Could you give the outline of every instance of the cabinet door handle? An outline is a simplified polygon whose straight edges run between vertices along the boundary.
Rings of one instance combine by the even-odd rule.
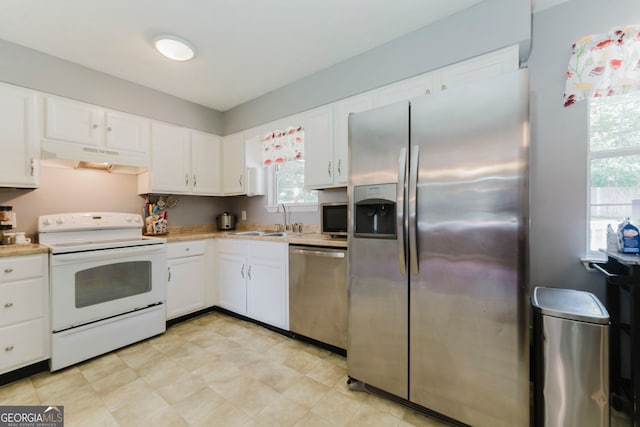
[[[110,132],[112,131],[112,129],[109,125],[109,127],[107,127],[107,131]]]
[[[13,272],[13,269],[11,268],[5,268],[4,273],[8,274]]]
[[[7,302],[9,303],[5,303],[4,306],[6,308],[11,308],[14,304],[11,302]]]
[[[195,175],[193,177],[193,187],[195,188],[197,184],[197,179]]]
[[[327,172],[328,170],[328,174],[331,178],[332,173],[331,170],[331,166],[332,162],[330,160],[328,163],[328,167]]]
[[[337,165],[337,169],[339,176],[343,175],[341,173],[341,159],[339,159]]]
[[[168,267],[168,282],[172,281],[171,280],[172,275],[171,272],[171,267]]]
[[[247,275],[250,280],[252,279],[251,274],[251,265],[248,266]]]
[[[189,186],[188,185],[189,183],[189,179],[188,174],[185,173],[185,185]]]
[[[241,183],[243,182],[242,179],[242,175],[241,176],[240,174],[239,179],[238,181],[240,186],[241,188],[243,184]]]
[[[36,160],[37,159],[33,158],[31,159],[30,168],[30,176],[35,176]]]
[[[93,124],[92,128],[95,129],[99,128],[98,127],[98,125],[97,124]]]
[[[241,271],[241,277],[244,279],[245,276],[244,273],[245,264],[242,264]]]
[[[14,346],[7,346],[6,348],[5,346],[5,351],[12,351],[14,348]]]
[[[426,89],[425,94],[427,95],[431,94],[431,93],[430,89]]]
[[[447,90],[447,86],[443,84],[441,88],[443,91],[446,90]]]

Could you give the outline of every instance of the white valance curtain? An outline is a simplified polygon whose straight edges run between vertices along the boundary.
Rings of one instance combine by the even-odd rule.
[[[263,147],[262,154],[262,161],[265,166],[292,161],[301,160],[304,158],[304,131],[302,126],[296,127],[288,127],[285,131],[277,130],[265,134],[262,138],[262,143]]]
[[[615,27],[603,34],[585,36],[579,39],[573,46],[573,51],[566,74],[566,81],[564,97],[564,106],[566,107],[587,98],[617,95],[640,90],[640,25],[633,25],[625,27]]]

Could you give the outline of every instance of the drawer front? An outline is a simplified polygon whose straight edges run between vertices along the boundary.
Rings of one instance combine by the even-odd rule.
[[[7,283],[0,285],[0,326],[3,326],[41,317],[45,315],[45,293],[47,289],[44,278],[36,278],[11,283]]]
[[[282,242],[258,241],[252,241],[250,245],[250,256],[257,256],[267,258],[283,260],[288,257],[288,243]]]
[[[199,255],[203,255],[205,252],[205,240],[197,240],[199,241],[194,241],[176,242],[168,243],[167,248],[167,256],[169,259],[176,258]]]
[[[0,329],[0,373],[21,367],[37,361],[47,359],[47,354],[45,348],[46,339],[44,327],[44,319],[38,319],[6,327]]]
[[[30,256],[24,256],[0,258],[0,283],[44,276],[46,273],[47,259],[47,255],[34,255]]]
[[[218,252],[231,253],[238,254],[246,256],[249,241],[241,239],[218,239]]]

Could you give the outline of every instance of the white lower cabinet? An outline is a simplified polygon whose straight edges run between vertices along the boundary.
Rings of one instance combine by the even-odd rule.
[[[197,311],[206,307],[205,254],[205,240],[174,242],[168,243],[168,274],[166,308],[167,319],[171,319]]]
[[[0,258],[0,374],[49,358],[50,337],[49,330],[49,315],[48,254],[38,254],[34,255]]]
[[[284,242],[261,241],[236,239],[220,239],[218,245],[219,305],[224,308],[262,322],[287,330],[289,326],[288,311],[288,244]]]

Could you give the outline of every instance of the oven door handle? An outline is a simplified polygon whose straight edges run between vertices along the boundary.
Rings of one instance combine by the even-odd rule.
[[[109,249],[94,251],[77,252],[60,254],[51,254],[50,259],[52,265],[59,265],[82,261],[100,261],[124,258],[135,255],[136,256],[142,256],[166,253],[166,247],[165,243],[160,245],[141,246],[135,247]]]

